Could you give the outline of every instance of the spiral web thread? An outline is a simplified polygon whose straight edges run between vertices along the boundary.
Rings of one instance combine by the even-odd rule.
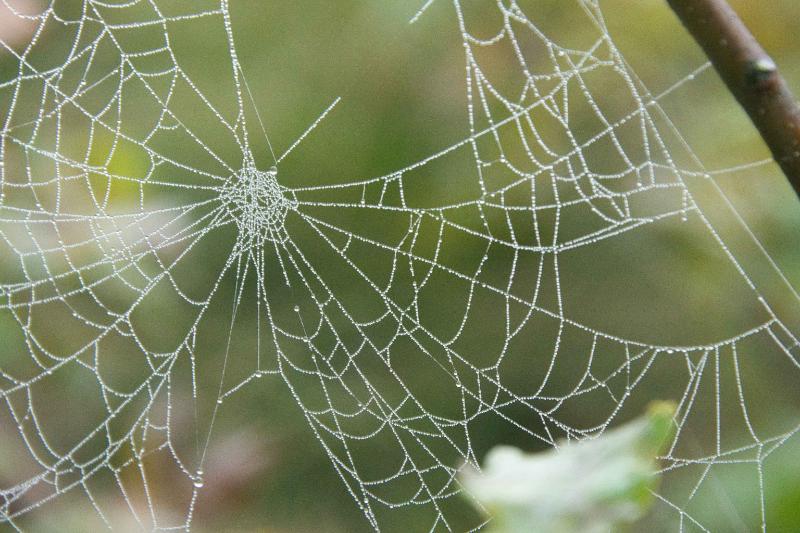
[[[0,490],[0,524],[23,530],[27,516],[44,512],[62,497],[90,507],[100,522],[111,528],[132,524],[143,529],[190,529],[199,495],[209,486],[202,470],[215,424],[240,391],[284,382],[348,491],[376,531],[396,511],[428,513],[431,529],[451,529],[461,495],[457,474],[462,464],[480,464],[472,443],[477,422],[500,418],[536,444],[597,436],[614,423],[630,398],[649,397],[652,376],[665,364],[680,365],[676,439],[664,458],[665,473],[693,471],[689,489],[656,496],[681,529],[705,528],[687,509],[719,465],[748,464],[759,487],[762,525],[768,524],[762,466],[798,429],[791,425],[769,433],[752,419],[741,365],[755,357],[783,361],[794,378],[798,370],[798,341],[775,314],[699,208],[684,180],[690,177],[713,179],[674,128],[659,102],[709,68],[705,64],[661,94],[650,94],[613,44],[598,1],[577,2],[597,37],[587,48],[565,47],[539,29],[535,7],[524,10],[513,0],[486,7],[501,21],[495,36],[476,38],[460,1],[452,3],[465,53],[469,131],[464,139],[405,168],[372,179],[291,188],[281,185],[280,168],[257,168],[246,123],[248,96],[235,48],[227,2],[82,1],[63,14],[60,1],[33,15],[5,7],[36,29],[24,47],[3,46],[18,68],[0,82],[3,111],[0,192],[0,312],[19,335],[0,365],[3,444],[20,459]],[[559,258],[667,220],[699,221],[764,310],[762,321],[731,337],[703,345],[663,346],[617,337],[571,319],[563,301]],[[197,22],[220,30],[227,104],[200,89],[173,50],[172,33]],[[408,191],[437,179],[431,167],[455,155],[471,157],[474,171],[451,200],[427,206]],[[539,374],[521,381],[505,373],[506,360],[526,356],[518,346],[535,322],[552,325],[548,358],[534,362]],[[88,402],[97,413],[91,424],[62,435],[46,411],[57,401]],[[196,281],[191,275],[204,241],[218,234],[229,245],[214,279]],[[176,338],[160,331],[148,306],[168,292],[187,321]],[[592,78],[599,74],[630,95],[630,109],[613,117],[593,95]],[[496,308],[493,349],[464,342],[480,307]],[[710,451],[686,443],[693,413],[701,408],[717,421]],[[406,372],[409,358],[449,397],[449,412],[425,399]],[[186,497],[167,512],[149,478],[166,463],[175,471],[169,489]],[[230,322],[224,329],[203,320],[227,282],[234,286]],[[343,298],[325,268],[346,273],[363,286],[364,309]],[[732,406],[748,441],[727,442],[719,414]],[[617,156],[616,171],[598,172],[593,148],[605,142]],[[484,54],[498,49],[508,54],[504,82],[496,82]],[[206,112],[216,125],[212,130],[193,128],[181,108],[190,100],[194,113]],[[569,417],[585,403],[604,406],[601,419],[571,422]],[[550,383],[562,360],[569,360],[570,390],[554,390]],[[577,131],[570,118],[576,106],[596,117],[591,131]],[[443,286],[458,310],[433,324]],[[558,233],[571,216],[595,221],[580,234]],[[190,404],[196,429],[190,434],[174,418]],[[91,384],[95,397],[72,398],[76,378]],[[51,41],[66,45],[58,62],[39,52]],[[456,263],[452,253],[467,241],[480,253]],[[135,154],[144,163],[132,169],[117,160],[119,153]],[[255,324],[239,347],[238,323],[245,318]],[[371,458],[363,446],[380,441],[381,461]],[[228,340],[206,350],[203,339],[224,334]],[[222,354],[210,378],[202,360]],[[375,219],[401,232],[372,232]],[[542,122],[559,132],[558,140],[544,138]],[[239,156],[221,156],[220,138]],[[539,49],[537,58],[525,56],[533,42]],[[288,149],[292,151],[325,114]],[[354,214],[340,222],[332,213]]]

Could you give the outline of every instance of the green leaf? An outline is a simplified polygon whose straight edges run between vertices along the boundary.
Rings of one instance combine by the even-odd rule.
[[[577,442],[562,442],[555,449],[533,455],[509,446],[497,446],[488,453],[482,472],[467,467],[460,479],[467,491],[491,517],[490,528],[496,532],[509,533],[542,531],[559,533],[606,531],[639,519],[651,505],[653,498],[651,491],[658,485],[658,456],[674,433],[674,403],[658,402],[651,405],[645,415],[616,429],[607,431],[598,437]]]

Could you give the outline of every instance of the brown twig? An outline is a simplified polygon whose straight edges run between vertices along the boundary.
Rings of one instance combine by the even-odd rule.
[[[797,194],[800,198],[800,107],[774,62],[757,41],[726,0],[666,0],[685,26],[705,52],[716,70],[740,104],[748,114]]]

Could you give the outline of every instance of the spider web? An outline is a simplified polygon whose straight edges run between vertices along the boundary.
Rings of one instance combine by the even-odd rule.
[[[408,513],[423,514],[431,529],[475,529],[484,519],[470,514],[456,476],[465,462],[477,467],[492,427],[509,425],[532,447],[596,436],[649,398],[677,399],[676,437],[664,459],[666,482],[656,497],[678,527],[706,529],[691,507],[722,465],[744,465],[759,488],[762,526],[769,522],[763,476],[765,462],[800,426],[765,424],[751,415],[746,369],[771,364],[796,380],[799,345],[701,210],[688,180],[714,181],[659,103],[709,68],[706,63],[659,95],[650,93],[613,43],[599,1],[581,0],[574,5],[593,36],[587,43],[557,38],[544,30],[536,9],[501,0],[474,13],[454,0],[455,33],[463,43],[469,131],[461,141],[401,169],[376,178],[290,187],[282,184],[281,164],[326,117],[338,99],[285,151],[265,164],[253,152],[250,135],[263,134],[237,56],[227,1],[155,2],[151,0],[52,2],[35,14],[4,0],[5,7],[33,30],[25,46],[2,43],[15,68],[3,70],[0,89],[3,123],[0,141],[0,310],[8,337],[0,363],[2,448],[14,466],[1,472],[0,523],[22,530],[31,517],[66,499],[108,528],[185,529],[192,527],[199,496],[210,487],[204,472],[207,452],[227,408],[248,388],[284,385],[369,525],[376,530]],[[715,248],[758,311],[753,323],[713,341],[669,345],[610,333],[574,316],[567,271],[602,247],[674,221],[694,227],[699,243]],[[217,39],[215,88],[200,88],[180,39],[202,27],[205,39]],[[606,104],[603,93],[626,94],[626,109]],[[456,166],[456,179],[437,178]],[[169,484],[152,482],[167,470]],[[225,325],[209,318],[225,313]]]

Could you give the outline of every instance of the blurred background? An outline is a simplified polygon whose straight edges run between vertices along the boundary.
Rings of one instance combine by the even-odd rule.
[[[6,394],[0,408],[0,490],[12,487],[42,471],[87,435],[85,449],[70,458],[77,464],[110,449],[109,440],[141,426],[104,461],[114,466],[39,506],[47,487],[0,494],[5,514],[33,504],[14,524],[27,531],[80,531],[103,526],[98,507],[120,529],[150,529],[153,513],[161,524],[181,526],[191,510],[196,531],[366,531],[371,528],[308,422],[307,412],[326,408],[304,337],[325,329],[315,300],[331,293],[351,314],[339,313],[333,305],[329,326],[345,345],[358,346],[354,322],[367,323],[380,317],[385,302],[353,274],[355,266],[392,286],[389,296],[476,366],[489,367],[505,354],[496,379],[562,423],[589,432],[639,415],[652,399],[681,399],[687,389],[698,391],[669,464],[661,502],[644,521],[653,530],[751,531],[762,527],[762,497],[769,530],[788,531],[800,527],[800,438],[795,434],[800,406],[797,362],[779,348],[800,332],[800,304],[791,287],[800,287],[800,203],[743,113],[662,0],[600,0],[611,38],[636,76],[638,90],[660,98],[665,117],[653,111],[665,152],[686,172],[682,175],[694,200],[758,290],[755,294],[694,210],[561,255],[558,280],[545,272],[539,297],[540,306],[589,327],[561,332],[552,315],[532,319],[508,347],[503,301],[447,274],[435,274],[414,308],[411,280],[398,277],[391,281],[392,256],[380,247],[354,243],[343,262],[320,237],[341,240],[347,236],[290,212],[284,224],[289,238],[309,261],[295,266],[280,266],[270,241],[259,284],[240,264],[227,264],[237,242],[235,223],[211,223],[219,183],[242,165],[242,127],[227,131],[187,82],[155,89],[202,144],[169,127],[142,87],[122,88],[126,102],[102,117],[170,160],[157,166],[144,147],[92,126],[79,112],[43,116],[61,96],[43,91],[38,78],[11,83],[59,65],[75,41],[75,26],[48,23],[44,29],[0,7],[0,37],[4,138],[3,220],[0,222],[0,369]],[[342,100],[278,166],[278,182],[289,190],[388,176],[464,139],[469,133],[463,43],[450,1],[436,0],[413,25],[409,22],[423,2],[378,0],[236,1],[229,8],[236,53],[252,96],[244,105],[251,154],[260,170],[275,164],[256,111],[278,156],[339,96]],[[403,174],[393,184],[298,191],[299,211],[391,247],[408,235],[409,216],[367,209],[347,209],[330,203],[354,205],[400,204],[395,184],[402,183],[407,205],[436,208],[476,197],[475,161],[469,147]],[[230,123],[237,112],[230,54],[221,14],[169,23],[170,50],[187,76]],[[800,94],[800,6],[795,0],[730,1]],[[369,333],[393,346],[385,355],[427,412],[449,419],[461,418],[463,394],[408,339]],[[469,277],[503,288],[512,253],[486,252],[486,241],[451,232],[439,237],[437,224],[418,228],[415,255],[432,258],[437,243],[443,245],[436,262]],[[527,16],[548,40],[566,49],[585,50],[599,38],[584,10],[562,0],[519,2]],[[570,127],[581,140],[590,138],[598,128],[589,102],[593,100],[614,122],[637,105],[616,74],[586,76],[591,100],[570,91]],[[492,445],[512,444],[531,451],[548,446],[505,418],[485,413],[469,421],[469,459],[480,461]],[[154,50],[164,37],[160,26],[125,27],[124,23],[153,17],[149,4],[122,10],[97,6],[117,33],[121,49]],[[385,530],[430,530],[437,513],[424,504],[391,511],[377,503],[378,496],[414,499],[405,487],[375,493],[373,514]],[[592,351],[599,378],[639,352],[632,371],[608,381],[614,399],[572,398]],[[43,76],[62,88],[100,79],[119,60],[119,53],[98,45],[94,71],[82,64]],[[396,464],[397,442],[384,434],[356,443],[360,479],[382,470],[383,461]],[[520,68],[503,52],[489,48],[478,60],[493,82],[513,92]],[[378,395],[395,404],[404,394],[373,352],[358,355]],[[557,438],[576,435],[512,401],[502,413],[530,430]],[[491,1],[465,5],[468,27],[483,39],[497,32],[497,9]],[[451,527],[461,531],[481,522],[460,496],[441,501]],[[36,225],[12,208],[67,213],[85,218],[70,224]],[[702,349],[765,324],[769,317],[756,295],[762,294],[785,328],[764,329],[716,349]],[[595,228],[579,211],[564,210],[562,235],[585,235]],[[683,197],[651,195],[641,200],[642,213],[681,209]],[[101,394],[106,386],[137,397],[112,423],[92,432],[121,399]],[[613,146],[600,143],[586,158],[609,174],[618,171]],[[621,141],[638,160],[664,161],[664,155],[641,154],[643,133],[620,131]],[[166,14],[215,10],[216,3],[155,2]],[[82,106],[118,105],[114,84],[82,97]],[[113,326],[92,349],[80,348],[132,305],[138,309],[128,323]],[[177,243],[133,260],[143,235]],[[532,71],[554,68],[542,45],[529,41]],[[98,268],[51,284],[47,279],[113,254]],[[80,20],[82,2],[54,2],[63,20]],[[84,477],[79,467],[32,484],[67,484]],[[98,211],[123,217],[143,212],[116,227],[86,218]],[[531,115],[543,136],[556,139],[561,127],[548,118]],[[46,3],[12,0],[8,5],[27,14],[41,13]],[[477,210],[453,213],[451,220],[481,229]],[[341,357],[323,331],[312,343],[319,353]],[[472,391],[485,385],[466,366],[454,370]],[[453,450],[435,451],[441,465],[456,467],[465,459]],[[522,265],[515,272],[528,290],[534,285],[534,268]],[[170,262],[173,281],[143,289]],[[632,376],[644,375],[620,410],[615,410]],[[153,73],[171,60],[140,56]],[[353,434],[373,429],[373,421],[352,420]],[[206,226],[195,246],[177,238]],[[45,280],[38,290],[12,290],[14,284]],[[217,404],[223,371],[223,391],[248,381]],[[36,39],[24,67],[17,55]],[[208,448],[201,462],[196,454],[210,430]],[[553,231],[552,214],[543,213],[541,227]],[[326,400],[346,412],[345,395]],[[168,385],[158,388],[148,376],[165,375]],[[138,275],[114,269],[136,262]],[[207,172],[207,176],[179,168],[176,161]],[[502,222],[501,213],[488,213],[489,226]],[[364,398],[373,396],[363,383],[353,385]],[[161,187],[158,182],[183,183],[193,188]],[[77,172],[81,179],[47,180]]]

